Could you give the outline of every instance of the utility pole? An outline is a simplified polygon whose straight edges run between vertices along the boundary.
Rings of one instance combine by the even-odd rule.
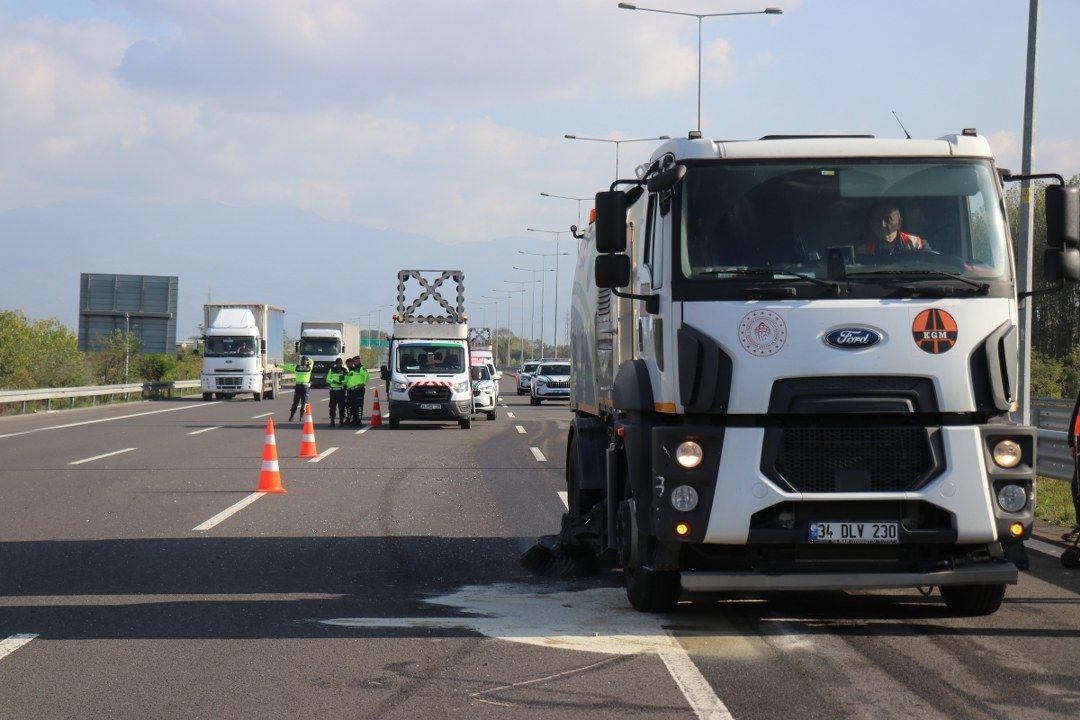
[[[1029,6],[1023,132],[1022,145],[1021,173],[1027,175],[1033,172],[1032,166],[1035,125],[1037,46],[1039,11],[1039,0],[1029,0]],[[1021,181],[1019,214],[1018,263],[1018,284],[1020,292],[1032,290],[1033,276],[1034,187],[1031,179],[1025,179]],[[1024,425],[1031,425],[1030,395],[1031,323],[1033,299],[1029,297],[1021,302],[1019,308],[1019,343],[1020,347],[1018,372],[1019,382],[1018,398],[1020,415],[1019,420]]]

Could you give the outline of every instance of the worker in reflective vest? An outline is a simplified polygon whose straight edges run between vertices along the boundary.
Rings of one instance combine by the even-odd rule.
[[[348,420],[349,424],[363,425],[363,407],[369,375],[359,356],[348,360],[349,371],[346,377],[346,401],[348,409]]]
[[[291,372],[295,374],[294,394],[290,412],[289,421],[293,421],[296,412],[298,408],[302,411],[307,404],[313,366],[309,358],[302,356],[298,364],[284,364],[283,367],[286,372]]]
[[[335,427],[335,417],[344,425],[346,412],[345,393],[345,383],[347,372],[342,360],[339,356],[327,373],[326,381],[330,392],[329,405],[330,427]]]

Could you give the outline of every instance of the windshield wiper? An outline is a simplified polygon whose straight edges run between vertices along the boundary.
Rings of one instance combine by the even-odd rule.
[[[715,269],[703,271],[699,274],[712,275],[726,274],[759,278],[777,281],[782,280],[784,276],[796,278],[830,290],[832,294],[839,295],[841,289],[838,283],[827,281],[808,275],[787,270],[774,270],[770,268],[746,268],[744,269]]]
[[[844,275],[845,279],[865,277],[870,278],[878,277],[901,278],[916,278],[921,277],[948,278],[962,282],[981,293],[989,290],[989,285],[966,278],[958,274],[945,271],[928,269],[910,269],[906,270],[884,270],[851,272]]]

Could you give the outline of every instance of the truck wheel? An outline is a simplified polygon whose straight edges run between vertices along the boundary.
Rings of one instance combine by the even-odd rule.
[[[270,388],[265,392],[265,396],[267,400],[271,400],[275,399],[276,395],[276,382],[271,384]]]
[[[1064,550],[1060,558],[1060,562],[1065,568],[1074,569],[1080,566],[1080,551],[1076,548],[1069,548]]]
[[[262,393],[257,392],[253,392],[253,400],[256,402],[260,402],[262,399]]]
[[[491,411],[486,413],[486,416],[489,421],[493,421],[497,418],[497,413],[496,409]]]
[[[459,427],[462,429],[470,429],[472,422],[471,418],[459,420]]]
[[[947,586],[939,588],[942,597],[949,610],[955,614],[965,616],[981,616],[993,614],[1000,608],[1004,597],[1006,588],[1005,584],[993,585],[957,586]]]
[[[204,401],[208,401],[212,400],[213,396],[213,392],[203,392],[202,395],[202,400]]]
[[[631,605],[638,611],[653,613],[671,612],[675,609],[681,592],[680,573],[671,571],[649,571],[644,566],[648,538],[639,533],[634,501],[629,499],[622,502],[619,509],[619,527],[620,559],[622,563],[627,597]]]

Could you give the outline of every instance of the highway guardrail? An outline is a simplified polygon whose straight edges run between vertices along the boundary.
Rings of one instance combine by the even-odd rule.
[[[98,398],[106,397],[110,403],[116,396],[123,396],[126,401],[133,395],[137,394],[142,398],[171,397],[174,390],[192,389],[201,387],[200,379],[175,381],[134,383],[58,388],[46,388],[22,390],[0,390],[0,405],[17,403],[21,405],[20,412],[26,412],[27,403],[45,401],[46,410],[51,410],[54,402],[68,400],[68,406],[73,408],[76,399],[90,397],[92,402]],[[294,374],[282,374],[282,381],[293,381]]]
[[[1067,441],[1068,436],[1067,432],[1073,406],[1073,401],[1052,398],[1031,398],[1032,423],[1038,428],[1037,472],[1042,476],[1064,480],[1071,480],[1074,470],[1074,462],[1069,452]]]

